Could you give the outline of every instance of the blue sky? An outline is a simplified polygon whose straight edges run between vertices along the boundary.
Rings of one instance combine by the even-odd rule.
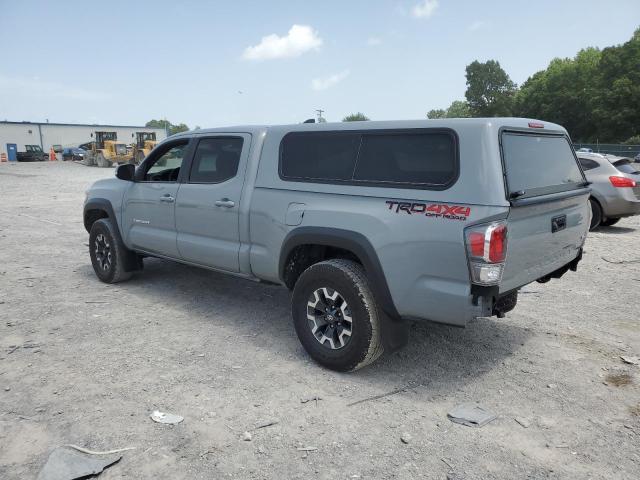
[[[0,119],[90,123],[141,124],[154,117],[205,127],[251,123],[295,123],[314,116],[315,108],[323,108],[329,122],[360,110],[373,119],[401,119],[424,118],[429,109],[447,107],[452,100],[465,98],[464,67],[473,60],[497,59],[518,85],[554,58],[572,56],[580,49],[589,46],[605,47],[626,41],[640,24],[640,0],[510,0],[376,0],[164,1],[32,1],[0,0]]]

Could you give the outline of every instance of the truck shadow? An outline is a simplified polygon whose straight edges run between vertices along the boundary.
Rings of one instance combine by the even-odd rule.
[[[622,234],[635,232],[635,229],[633,228],[618,226],[600,226],[597,231],[601,233],[612,234]]]
[[[258,351],[268,349],[311,370],[321,368],[311,361],[296,337],[291,319],[289,291],[283,287],[253,282],[223,274],[156,259],[146,259],[144,272],[134,277],[126,284],[131,293],[153,303],[160,301],[175,308],[184,309],[189,321],[194,323],[194,333],[220,325],[234,329]],[[425,322],[413,322],[410,327],[410,339],[408,345],[399,351],[383,357],[373,365],[350,375],[325,371],[331,378],[364,384],[381,383],[387,388],[391,385],[409,384],[439,386],[439,390],[447,390],[457,383],[469,381],[498,366],[524,343],[531,334],[528,330],[509,324],[508,320],[480,319],[463,328],[459,328]],[[247,350],[248,359],[254,356]]]

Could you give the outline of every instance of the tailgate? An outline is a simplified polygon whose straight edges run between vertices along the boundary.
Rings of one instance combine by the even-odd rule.
[[[500,290],[504,292],[520,287],[547,275],[569,263],[578,256],[587,234],[590,221],[590,209],[588,200],[590,192],[566,134],[558,131],[540,132],[506,130],[501,133],[500,141],[507,191],[511,206],[507,221],[507,252]]]
[[[507,218],[508,242],[507,253],[500,291],[505,292],[532,282],[562,267],[577,257],[586,237],[590,221],[589,190],[578,192],[572,192],[568,198],[563,194],[564,198],[549,200],[541,203],[515,202]]]

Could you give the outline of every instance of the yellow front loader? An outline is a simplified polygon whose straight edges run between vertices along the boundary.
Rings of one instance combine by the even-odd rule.
[[[133,163],[134,156],[132,150],[124,143],[117,141],[117,132],[101,132],[95,131],[95,140],[92,145],[92,164],[94,163],[101,167],[110,167],[115,164],[124,163]]]
[[[155,132],[136,132],[136,141],[133,145],[133,158],[135,159],[135,163],[140,164],[144,159],[157,144]]]

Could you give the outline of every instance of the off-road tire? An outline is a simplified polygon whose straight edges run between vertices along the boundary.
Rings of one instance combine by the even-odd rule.
[[[311,357],[322,366],[337,371],[355,371],[373,362],[383,354],[384,348],[381,339],[381,324],[384,314],[377,305],[363,267],[354,261],[341,259],[333,259],[317,263],[308,268],[301,274],[294,287],[292,302],[292,313],[295,329],[300,342]],[[309,299],[317,289],[328,288],[339,292],[349,306],[352,320],[352,333],[347,344],[340,349],[331,349],[320,343],[313,333],[307,315]]]
[[[112,163],[106,159],[102,153],[98,152],[96,155],[95,160],[98,167],[107,168],[113,165],[112,164]]]
[[[605,220],[601,221],[600,225],[603,226],[607,227],[612,226],[619,222],[621,218],[608,218]]]
[[[600,226],[602,221],[603,217],[602,209],[597,201],[591,198],[589,199],[592,215],[590,226],[590,230],[594,230]]]
[[[137,152],[135,160],[137,164],[143,163],[142,162],[145,158],[145,156],[143,152]]]
[[[125,272],[123,259],[124,260],[127,249],[117,238],[114,227],[109,219],[98,219],[91,227],[89,238],[89,248],[92,265],[98,279],[105,283],[117,283],[127,280],[132,276],[132,272]],[[104,265],[99,259],[97,250],[102,242],[100,238],[108,245],[110,256],[110,263],[109,268],[104,269]]]

